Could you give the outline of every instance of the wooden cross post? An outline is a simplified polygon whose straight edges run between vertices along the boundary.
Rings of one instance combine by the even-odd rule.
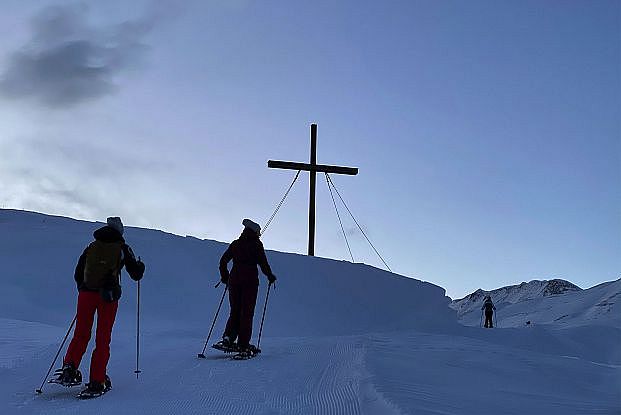
[[[317,125],[311,123],[311,145],[310,164],[294,162],[272,160],[268,160],[268,167],[293,170],[302,170],[310,172],[309,218],[309,228],[308,251],[308,256],[314,256],[315,226],[315,206],[316,184],[316,173],[320,172],[353,175],[358,175],[358,168],[347,167],[316,164],[316,157]]]

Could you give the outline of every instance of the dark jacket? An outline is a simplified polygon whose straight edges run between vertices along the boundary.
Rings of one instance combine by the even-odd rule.
[[[255,231],[245,228],[239,238],[231,243],[220,259],[219,269],[222,281],[228,281],[230,276],[233,282],[243,279],[258,278],[258,273],[257,266],[258,264],[264,274],[269,277],[274,275],[268,263],[263,245]],[[227,263],[233,260],[233,266],[229,275]]]
[[[116,230],[108,226],[105,226],[96,230],[93,234],[95,239],[106,243],[117,242],[122,242],[122,257],[119,272],[125,267],[127,272],[133,280],[138,281],[142,278],[144,271],[144,264],[136,259],[134,254],[130,246],[126,244],[121,234]],[[80,256],[74,274],[74,279],[79,290],[92,291],[83,286],[85,266],[88,246]]]
[[[487,299],[489,300],[486,300],[481,308],[482,310],[485,309],[485,312],[488,313],[492,313],[496,308],[493,303],[491,299]]]

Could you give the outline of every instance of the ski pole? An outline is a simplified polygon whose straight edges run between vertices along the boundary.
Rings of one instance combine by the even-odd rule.
[[[136,375],[137,380],[141,371],[139,368],[139,361],[140,349],[139,345],[140,333],[140,279],[137,284],[137,307],[136,330],[136,369],[134,372]]]
[[[60,353],[71,331],[71,330],[76,322],[77,318],[77,314],[76,314],[72,321],[72,322],[63,340],[49,369],[43,380],[43,381],[39,389],[36,389],[36,393],[41,394],[42,392],[43,394],[42,389]]]
[[[257,349],[259,353],[260,351],[260,344],[265,315],[270,291],[272,284],[271,282],[268,286],[268,288],[262,316],[259,334],[258,336]]]
[[[483,322],[483,310],[481,310],[480,326],[481,329]]]
[[[228,289],[228,284],[225,284],[225,289],[215,315],[209,332],[204,347],[202,351],[202,353],[198,354],[198,358],[206,358],[205,354],[204,354],[207,347],[214,327],[221,308],[223,302]],[[216,286],[216,288],[219,284],[219,282]]]

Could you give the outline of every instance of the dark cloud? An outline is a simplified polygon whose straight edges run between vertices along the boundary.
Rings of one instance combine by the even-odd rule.
[[[143,41],[146,34],[150,31],[155,19],[151,16],[133,21],[128,21],[108,27],[96,27],[88,23],[88,9],[82,6],[64,7],[57,6],[45,9],[32,20],[32,36],[27,45],[11,54],[0,78],[0,94],[9,98],[23,98],[30,99],[49,107],[62,108],[107,95],[115,91],[115,77],[139,62],[147,48]]]

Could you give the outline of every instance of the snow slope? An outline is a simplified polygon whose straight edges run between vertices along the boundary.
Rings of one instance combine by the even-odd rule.
[[[145,413],[156,414],[437,414],[536,413],[557,414],[619,413],[621,406],[621,357],[617,351],[621,338],[616,320],[602,317],[597,323],[571,326],[537,325],[527,330],[516,328],[485,330],[460,324],[442,288],[359,264],[268,251],[269,260],[279,280],[270,298],[261,346],[264,351],[258,358],[240,363],[208,348],[206,360],[197,360],[223,289],[215,289],[218,259],[227,244],[143,229],[127,229],[126,238],[147,265],[147,273],[141,285],[141,378],[135,378],[135,283],[124,277],[124,291],[114,331],[109,369],[114,389],[103,398],[88,402],[74,400],[75,391],[46,384],[43,395],[34,395],[73,317],[76,295],[72,274],[76,259],[99,224],[18,211],[0,210],[0,255],[4,296],[0,310],[0,405],[3,414]],[[265,295],[263,279],[254,322],[256,330]],[[225,316],[221,315],[215,330],[220,335]],[[88,375],[88,353],[81,368]]]

